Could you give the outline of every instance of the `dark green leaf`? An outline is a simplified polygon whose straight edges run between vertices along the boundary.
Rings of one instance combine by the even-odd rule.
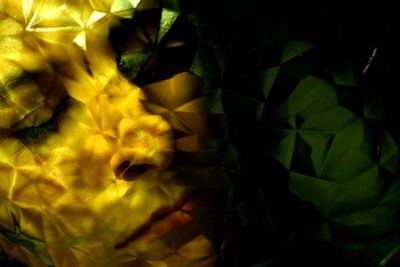
[[[163,8],[161,15],[160,26],[157,38],[157,43],[159,44],[167,33],[171,28],[177,19],[179,17],[180,13],[179,11],[165,8]]]
[[[281,59],[281,63],[284,63],[298,56],[300,56],[305,52],[309,50],[315,46],[311,43],[303,41],[289,41],[285,46],[283,50],[282,58]]]
[[[261,83],[264,95],[264,98],[267,99],[270,92],[272,88],[280,70],[280,66],[276,66],[274,67],[268,68],[262,71],[261,74]]]

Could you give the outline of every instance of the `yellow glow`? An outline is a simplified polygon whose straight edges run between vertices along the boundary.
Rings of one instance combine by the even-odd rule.
[[[211,110],[206,101],[219,101],[210,96],[194,101],[200,91],[202,82],[193,75],[184,72],[169,79],[140,88],[126,79],[118,72],[115,55],[108,45],[108,31],[115,21],[112,17],[132,15],[140,1],[136,0],[109,1],[105,0],[77,1],[49,0],[0,0],[0,105],[0,226],[11,231],[15,231],[14,216],[23,234],[45,242],[46,247],[41,249],[41,253],[52,260],[55,266],[139,266],[138,259],[143,256],[151,266],[176,266],[180,258],[186,262],[211,252],[211,246],[201,234],[188,235],[186,244],[177,249],[182,256],[169,256],[170,243],[160,240],[173,229],[186,227],[189,223],[193,217],[179,210],[190,189],[172,182],[176,172],[167,170],[177,146],[190,152],[199,149],[199,144],[189,140],[181,140],[177,145],[173,139],[173,128],[192,131],[185,120],[176,117],[175,111],[190,113],[219,113],[221,110]],[[0,235],[0,244],[9,255],[30,266],[43,266],[42,261],[25,248],[17,245]],[[151,229],[135,240],[129,240],[141,227]],[[32,75],[11,88],[10,81],[20,79],[25,72]],[[158,221],[164,213],[170,213],[168,223]],[[144,45],[139,41],[131,51],[140,51]],[[181,41],[171,42],[170,47],[183,45]],[[157,1],[147,1],[150,7],[157,7]],[[200,254],[189,255],[195,249],[201,250]],[[205,123],[201,122],[192,129],[203,127]],[[197,124],[198,118],[192,120],[191,124]]]

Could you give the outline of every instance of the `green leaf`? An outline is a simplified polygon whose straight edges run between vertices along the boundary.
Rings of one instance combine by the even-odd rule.
[[[69,238],[67,239],[67,243],[72,246],[89,242],[89,240],[85,238],[75,237],[71,238]]]
[[[114,0],[112,5],[111,8],[111,12],[114,13],[120,12],[135,8],[140,4],[141,0]]]
[[[194,57],[192,64],[189,69],[189,72],[198,76],[205,79],[212,80],[218,80],[220,77],[222,72],[221,70],[221,66],[223,63],[222,57],[220,57],[219,53],[213,47],[206,45],[200,45]]]
[[[270,92],[274,84],[280,70],[281,66],[277,66],[269,68],[268,68],[262,71],[260,77],[261,75],[261,84],[263,91],[265,100],[266,99],[267,99]]]
[[[329,217],[330,214],[334,206],[334,204],[342,189],[342,186],[339,184],[334,182],[326,181],[316,177],[307,176],[299,173],[294,172],[290,172],[290,176],[289,180],[290,186],[290,190],[301,199],[304,201],[309,201],[313,203],[325,217]]]
[[[336,134],[326,159],[326,163],[322,172],[321,177],[340,182],[346,182],[350,179],[356,177],[376,164],[376,163],[369,158],[360,148],[364,140],[364,122],[360,119],[342,129]]]
[[[379,161],[380,165],[389,171],[394,174],[396,174],[398,167],[398,147],[396,143],[392,137],[387,130],[385,130],[383,136],[381,146],[381,152]]]
[[[291,164],[292,160],[295,143],[296,138],[296,134],[295,131],[281,131],[279,132],[285,136],[281,141],[280,141],[273,146],[270,150],[270,152],[274,157],[277,160],[284,166],[288,169],[290,169]]]
[[[322,134],[333,134],[345,127],[351,124],[360,118],[356,115],[343,107],[338,106],[329,110],[311,114],[308,115],[304,123],[299,127],[303,131],[307,131],[312,132],[317,134],[321,133]]]
[[[33,238],[26,235],[21,232],[18,224],[15,218],[14,217],[15,232],[11,232],[5,229],[1,228],[0,229],[0,234],[1,234],[5,237],[12,242],[25,248],[41,259],[43,263],[44,263],[48,266],[53,266],[53,264],[49,256],[46,255],[43,251],[46,247],[46,245],[44,241]]]
[[[399,195],[400,189],[400,180],[398,176],[397,176],[395,180],[387,190],[386,192],[382,197],[379,202],[380,205],[385,206],[391,206],[396,209],[400,206],[400,193]]]
[[[141,52],[143,53],[139,53],[124,55],[123,54],[119,60],[118,68],[126,77],[131,78],[135,78],[137,74],[145,63],[146,63],[151,55],[151,52]]]
[[[353,66],[349,64],[339,67],[334,67],[332,71],[333,75],[333,79],[335,83],[335,84],[340,85],[349,86],[353,87],[356,86],[356,81]]]
[[[160,26],[157,38],[157,44],[159,44],[164,37],[171,28],[179,16],[180,15],[180,11],[168,9],[163,7],[161,15]]]
[[[334,136],[329,134],[308,133],[304,132],[299,132],[300,135],[308,145],[312,148],[311,155],[311,160],[315,171],[317,176],[321,175],[328,152]]]
[[[335,207],[335,213],[342,213],[351,211],[355,211],[364,208],[369,207],[376,204],[385,186],[385,181],[380,177],[379,172],[379,166],[374,166],[367,170],[356,177],[352,179],[344,185],[343,190],[340,196],[337,200]]]
[[[281,63],[284,63],[298,56],[300,56],[305,52],[309,50],[314,47],[314,44],[308,42],[302,41],[289,41],[285,46],[283,50],[282,58],[281,59]]]
[[[318,235],[317,233],[316,239],[319,240],[323,241],[328,242],[332,241],[332,235],[329,224],[326,220],[325,222],[323,222],[320,229]]]
[[[398,209],[394,209],[393,207],[381,206],[373,206],[372,208],[356,211],[352,213],[341,216],[336,216],[330,220],[343,226],[349,230],[356,235],[360,236],[367,239],[373,239],[390,232],[399,230],[399,226],[397,221],[398,215]]]
[[[308,76],[300,81],[300,82],[287,99],[277,110],[278,114],[283,117],[289,117],[294,116],[302,112],[301,116],[306,116],[312,113],[325,111],[336,107],[338,103],[335,88],[331,85],[325,81],[321,79],[314,76]]]

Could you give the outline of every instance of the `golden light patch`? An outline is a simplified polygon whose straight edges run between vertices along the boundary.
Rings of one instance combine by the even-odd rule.
[[[111,44],[109,38],[110,30],[121,25],[121,19],[131,19],[138,12],[145,14],[161,10],[160,1],[106,0],[77,1],[51,0],[0,0],[0,226],[8,231],[20,231],[19,237],[35,245],[24,247],[24,243],[12,243],[0,234],[0,243],[8,254],[24,263],[39,266],[50,262],[56,266],[123,266],[129,263],[147,266],[176,266],[176,259],[167,260],[170,243],[162,239],[172,232],[184,229],[186,241],[209,253],[210,246],[202,239],[192,239],[198,232],[198,227],[190,222],[195,218],[181,209],[190,198],[193,187],[185,187],[174,182],[178,171],[169,169],[177,148],[182,151],[201,150],[198,140],[188,137],[175,142],[173,133],[206,135],[207,113],[220,114],[221,110],[212,108],[208,102],[219,102],[218,95],[200,95],[205,84],[198,76],[184,72],[140,86],[123,74],[117,60],[121,55]],[[125,53],[142,53],[151,43],[156,46],[160,22],[154,20],[152,15],[143,29],[135,26],[130,40],[126,42]],[[172,40],[167,47],[173,49],[188,45],[180,40]],[[158,57],[153,57],[145,70],[155,66]]]

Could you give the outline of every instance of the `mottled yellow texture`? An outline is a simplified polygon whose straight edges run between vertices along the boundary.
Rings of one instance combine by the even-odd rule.
[[[134,1],[29,1],[2,0],[0,6],[4,11],[0,17],[0,223],[3,228],[14,231],[13,215],[23,234],[46,242],[43,253],[50,257],[55,266],[141,266],[144,258],[147,263],[142,266],[177,266],[190,261],[191,256],[184,256],[180,264],[179,256],[171,256],[169,244],[158,239],[174,225],[182,227],[191,219],[190,215],[177,212],[172,215],[174,223],[170,225],[156,224],[153,232],[143,239],[116,250],[117,244],[123,243],[158,210],[162,207],[170,208],[177,204],[187,192],[187,188],[170,182],[174,171],[165,171],[173,157],[175,145],[170,124],[165,121],[162,116],[149,113],[141,102],[147,100],[142,89],[125,79],[117,70],[115,55],[107,42],[108,29],[117,17],[125,17],[134,12]],[[176,108],[191,99],[191,90],[178,91],[181,86],[191,87],[194,80],[188,73],[179,78],[162,84],[164,91],[157,96],[166,106]],[[31,266],[42,266],[41,261],[25,248],[16,245],[0,235],[0,243],[8,254]],[[38,138],[14,134],[30,127],[41,126],[56,117],[56,129],[39,134]],[[189,234],[188,243],[181,249],[192,250],[196,247],[208,254],[212,247],[204,237]],[[129,181],[128,167],[137,165],[149,166],[139,176]],[[20,78],[28,71],[33,77]],[[86,69],[89,64],[91,73]]]

